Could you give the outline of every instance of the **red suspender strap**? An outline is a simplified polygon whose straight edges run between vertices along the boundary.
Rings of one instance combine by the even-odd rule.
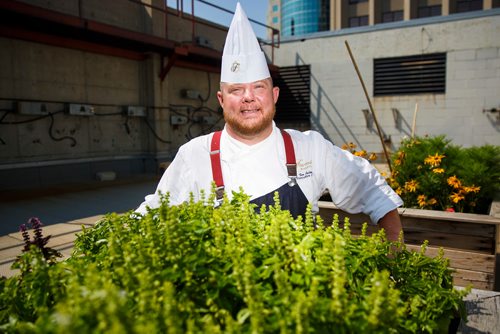
[[[222,131],[216,131],[213,135],[211,142],[210,154],[212,171],[213,179],[216,185],[216,198],[219,202],[223,198],[224,186],[222,172],[220,156],[220,142]]]
[[[288,176],[292,179],[294,184],[297,176],[296,160],[294,151],[294,147],[293,142],[289,133],[284,130],[281,130],[282,136],[284,141],[286,156],[286,165],[288,173]]]
[[[224,190],[224,186],[220,156],[220,142],[222,131],[216,131],[212,137],[210,151],[210,155],[213,179],[216,185],[216,199],[220,201],[223,197]],[[289,133],[281,129],[281,131],[284,142],[286,157],[286,164],[288,175],[292,181],[290,185],[294,185],[297,174],[296,161],[293,142]]]

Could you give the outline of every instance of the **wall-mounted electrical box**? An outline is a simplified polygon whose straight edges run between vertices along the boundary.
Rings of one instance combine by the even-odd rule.
[[[201,96],[200,92],[195,90],[187,89],[182,89],[181,91],[181,95],[183,98],[190,99],[199,100]]]
[[[218,117],[212,116],[202,116],[201,119],[201,123],[206,124],[212,125],[217,123],[218,119]]]
[[[49,115],[46,104],[41,102],[26,102],[22,101],[24,102],[18,102],[17,105],[17,110],[19,114],[28,115]]]
[[[185,116],[177,115],[173,115],[170,117],[170,121],[171,125],[180,125],[187,124],[188,120],[189,119]]]
[[[142,106],[126,106],[125,109],[125,113],[127,116],[134,117],[146,117],[146,108]]]
[[[68,113],[71,115],[86,116],[90,116],[94,115],[94,110],[93,106],[89,105],[81,104],[69,104],[68,107]]]

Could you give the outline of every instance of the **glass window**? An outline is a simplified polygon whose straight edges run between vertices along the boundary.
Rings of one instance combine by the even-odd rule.
[[[277,24],[278,22],[278,17],[274,16],[272,19],[272,23]]]
[[[483,1],[481,0],[457,0],[457,13],[478,10],[482,10],[483,6]]]
[[[382,14],[382,21],[383,23],[388,22],[392,22],[399,21],[403,20],[403,11],[394,11],[390,12],[386,12]]]
[[[418,8],[418,12],[417,15],[419,18],[435,16],[440,16],[441,14],[441,5],[436,5],[432,6],[423,6]]]
[[[359,16],[355,17],[350,17],[348,21],[349,21],[348,23],[349,27],[355,27],[364,26],[368,25],[368,16]]]
[[[272,10],[273,12],[277,12],[279,8],[279,6],[277,5],[273,5]]]

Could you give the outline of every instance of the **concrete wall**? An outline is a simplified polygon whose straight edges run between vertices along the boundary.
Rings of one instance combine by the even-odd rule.
[[[494,9],[489,11],[467,13],[462,15],[424,19],[359,28],[346,31],[313,34],[300,40],[283,40],[279,49],[275,49],[275,63],[279,66],[310,64],[312,73],[311,97],[312,119],[313,126],[339,145],[351,141],[370,151],[381,152],[382,148],[375,127],[367,128],[362,109],[368,109],[368,104],[344,43],[348,41],[364,80],[382,129],[391,139],[391,148],[396,148],[402,138],[411,134],[414,111],[417,103],[416,135],[446,135],[456,144],[467,146],[489,144],[500,145],[500,122],[499,113],[482,112],[486,109],[500,108],[500,31],[500,10]],[[447,52],[446,75],[446,94],[427,94],[378,97],[373,97],[373,59],[378,58],[424,54],[438,52]],[[401,117],[397,124],[393,113],[392,108],[397,108]]]
[[[8,38],[0,38],[0,146],[0,192],[11,189],[32,188],[95,180],[99,171],[114,171],[119,179],[136,175],[157,173],[159,163],[172,158],[181,144],[196,136],[220,127],[220,125],[205,125],[194,122],[201,116],[212,116],[219,120],[221,115],[215,93],[218,88],[219,74],[174,67],[162,82],[158,76],[168,57],[162,60],[159,54],[151,53],[146,60],[139,61]],[[165,33],[164,16],[127,1],[115,1],[124,4],[120,7],[114,2],[82,1],[80,8],[76,1],[23,1],[36,5],[132,30],[164,37]],[[191,40],[191,23],[169,14],[169,35],[174,36],[180,41]],[[50,115],[23,115],[18,113],[18,102],[44,102]],[[95,114],[91,116],[75,116],[66,112],[69,103],[92,105]],[[125,106],[145,106],[147,117],[126,117],[123,112]],[[216,48],[221,49],[225,34],[222,29],[199,29],[211,35]],[[181,93],[184,88],[199,91],[204,101],[183,98]],[[187,124],[172,126],[170,119],[172,115],[186,116]],[[158,6],[162,1],[152,1]]]

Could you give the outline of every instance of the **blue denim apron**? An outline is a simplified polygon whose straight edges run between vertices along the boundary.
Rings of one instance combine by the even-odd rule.
[[[304,215],[308,204],[308,200],[296,182],[297,173],[296,170],[296,163],[293,142],[290,135],[286,131],[281,130],[285,146],[286,160],[286,165],[290,181],[269,193],[254,199],[250,202],[257,205],[255,210],[260,210],[260,207],[264,204],[268,206],[274,205],[274,198],[276,191],[278,194],[281,208],[290,212],[295,219],[300,215]],[[221,130],[214,133],[211,143],[211,148],[210,153],[212,169],[213,179],[216,185],[216,198],[219,203],[222,199],[224,190],[224,186],[220,158],[220,144]]]

